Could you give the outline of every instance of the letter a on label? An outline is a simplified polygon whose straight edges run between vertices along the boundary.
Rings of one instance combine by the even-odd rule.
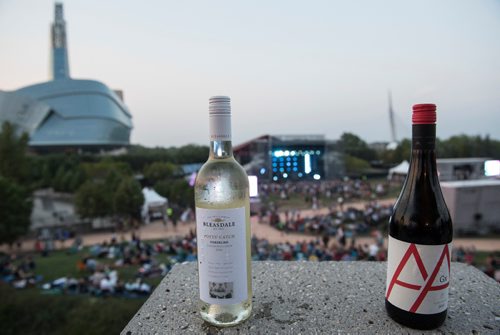
[[[396,306],[402,309],[413,313],[430,314],[435,314],[444,311],[447,307],[450,270],[450,252],[451,244],[439,245],[428,245],[412,244],[389,237],[389,246],[388,269],[386,299]]]

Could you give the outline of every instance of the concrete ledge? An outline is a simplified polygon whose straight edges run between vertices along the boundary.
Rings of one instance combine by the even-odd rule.
[[[203,322],[198,313],[198,292],[197,269],[195,262],[176,265],[164,279],[121,333],[126,335],[139,334],[331,334],[335,333],[392,334],[453,333],[458,334],[500,334],[500,285],[474,267],[459,263],[452,263],[452,276],[448,316],[443,326],[431,332],[416,331],[397,324],[386,315],[384,304],[385,276],[386,264],[373,262],[271,262],[253,262],[253,280],[254,302],[252,317],[242,324],[233,328],[219,329]]]

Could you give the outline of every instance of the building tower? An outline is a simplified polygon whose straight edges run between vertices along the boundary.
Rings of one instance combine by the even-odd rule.
[[[52,78],[53,80],[70,78],[67,46],[66,31],[66,25],[63,14],[63,3],[55,3],[55,12],[54,21],[51,28],[52,54]]]
[[[391,140],[393,143],[397,143],[397,139],[395,126],[394,113],[392,103],[392,95],[390,90],[388,94],[389,104],[389,115],[391,131]]]

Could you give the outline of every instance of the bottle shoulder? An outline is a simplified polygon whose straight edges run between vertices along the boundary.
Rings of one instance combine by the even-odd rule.
[[[421,244],[443,244],[451,242],[453,234],[452,220],[443,198],[441,194],[419,194],[418,192],[406,194],[403,192],[393,208],[393,212],[389,220],[389,235],[403,241]]]
[[[199,170],[197,178],[197,182],[205,178],[217,178],[215,179],[224,178],[239,179],[246,184],[246,187],[248,187],[248,177],[244,169],[232,156],[228,158],[220,159],[210,159],[205,162]]]
[[[195,193],[195,203],[197,207],[210,208],[233,208],[245,206],[249,206],[249,185],[248,178],[243,168],[232,158],[227,158],[223,159],[210,159],[201,168],[196,178],[194,193]]]

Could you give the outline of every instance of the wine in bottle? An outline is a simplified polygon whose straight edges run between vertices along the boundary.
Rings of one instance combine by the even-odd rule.
[[[222,327],[232,326],[240,323],[250,316],[252,307],[250,225],[249,186],[247,174],[233,157],[231,139],[231,120],[230,97],[214,96],[209,101],[210,152],[208,160],[199,171],[195,184],[195,197],[200,298],[202,318],[212,324]]]
[[[389,220],[388,261],[385,303],[389,316],[399,323],[416,329],[435,329],[443,323],[447,315],[450,274],[450,262],[452,235],[452,222],[440,188],[436,164],[435,142],[436,134],[436,106],[432,104],[419,104],[413,106],[412,123],[412,150],[409,170],[401,192]]]

